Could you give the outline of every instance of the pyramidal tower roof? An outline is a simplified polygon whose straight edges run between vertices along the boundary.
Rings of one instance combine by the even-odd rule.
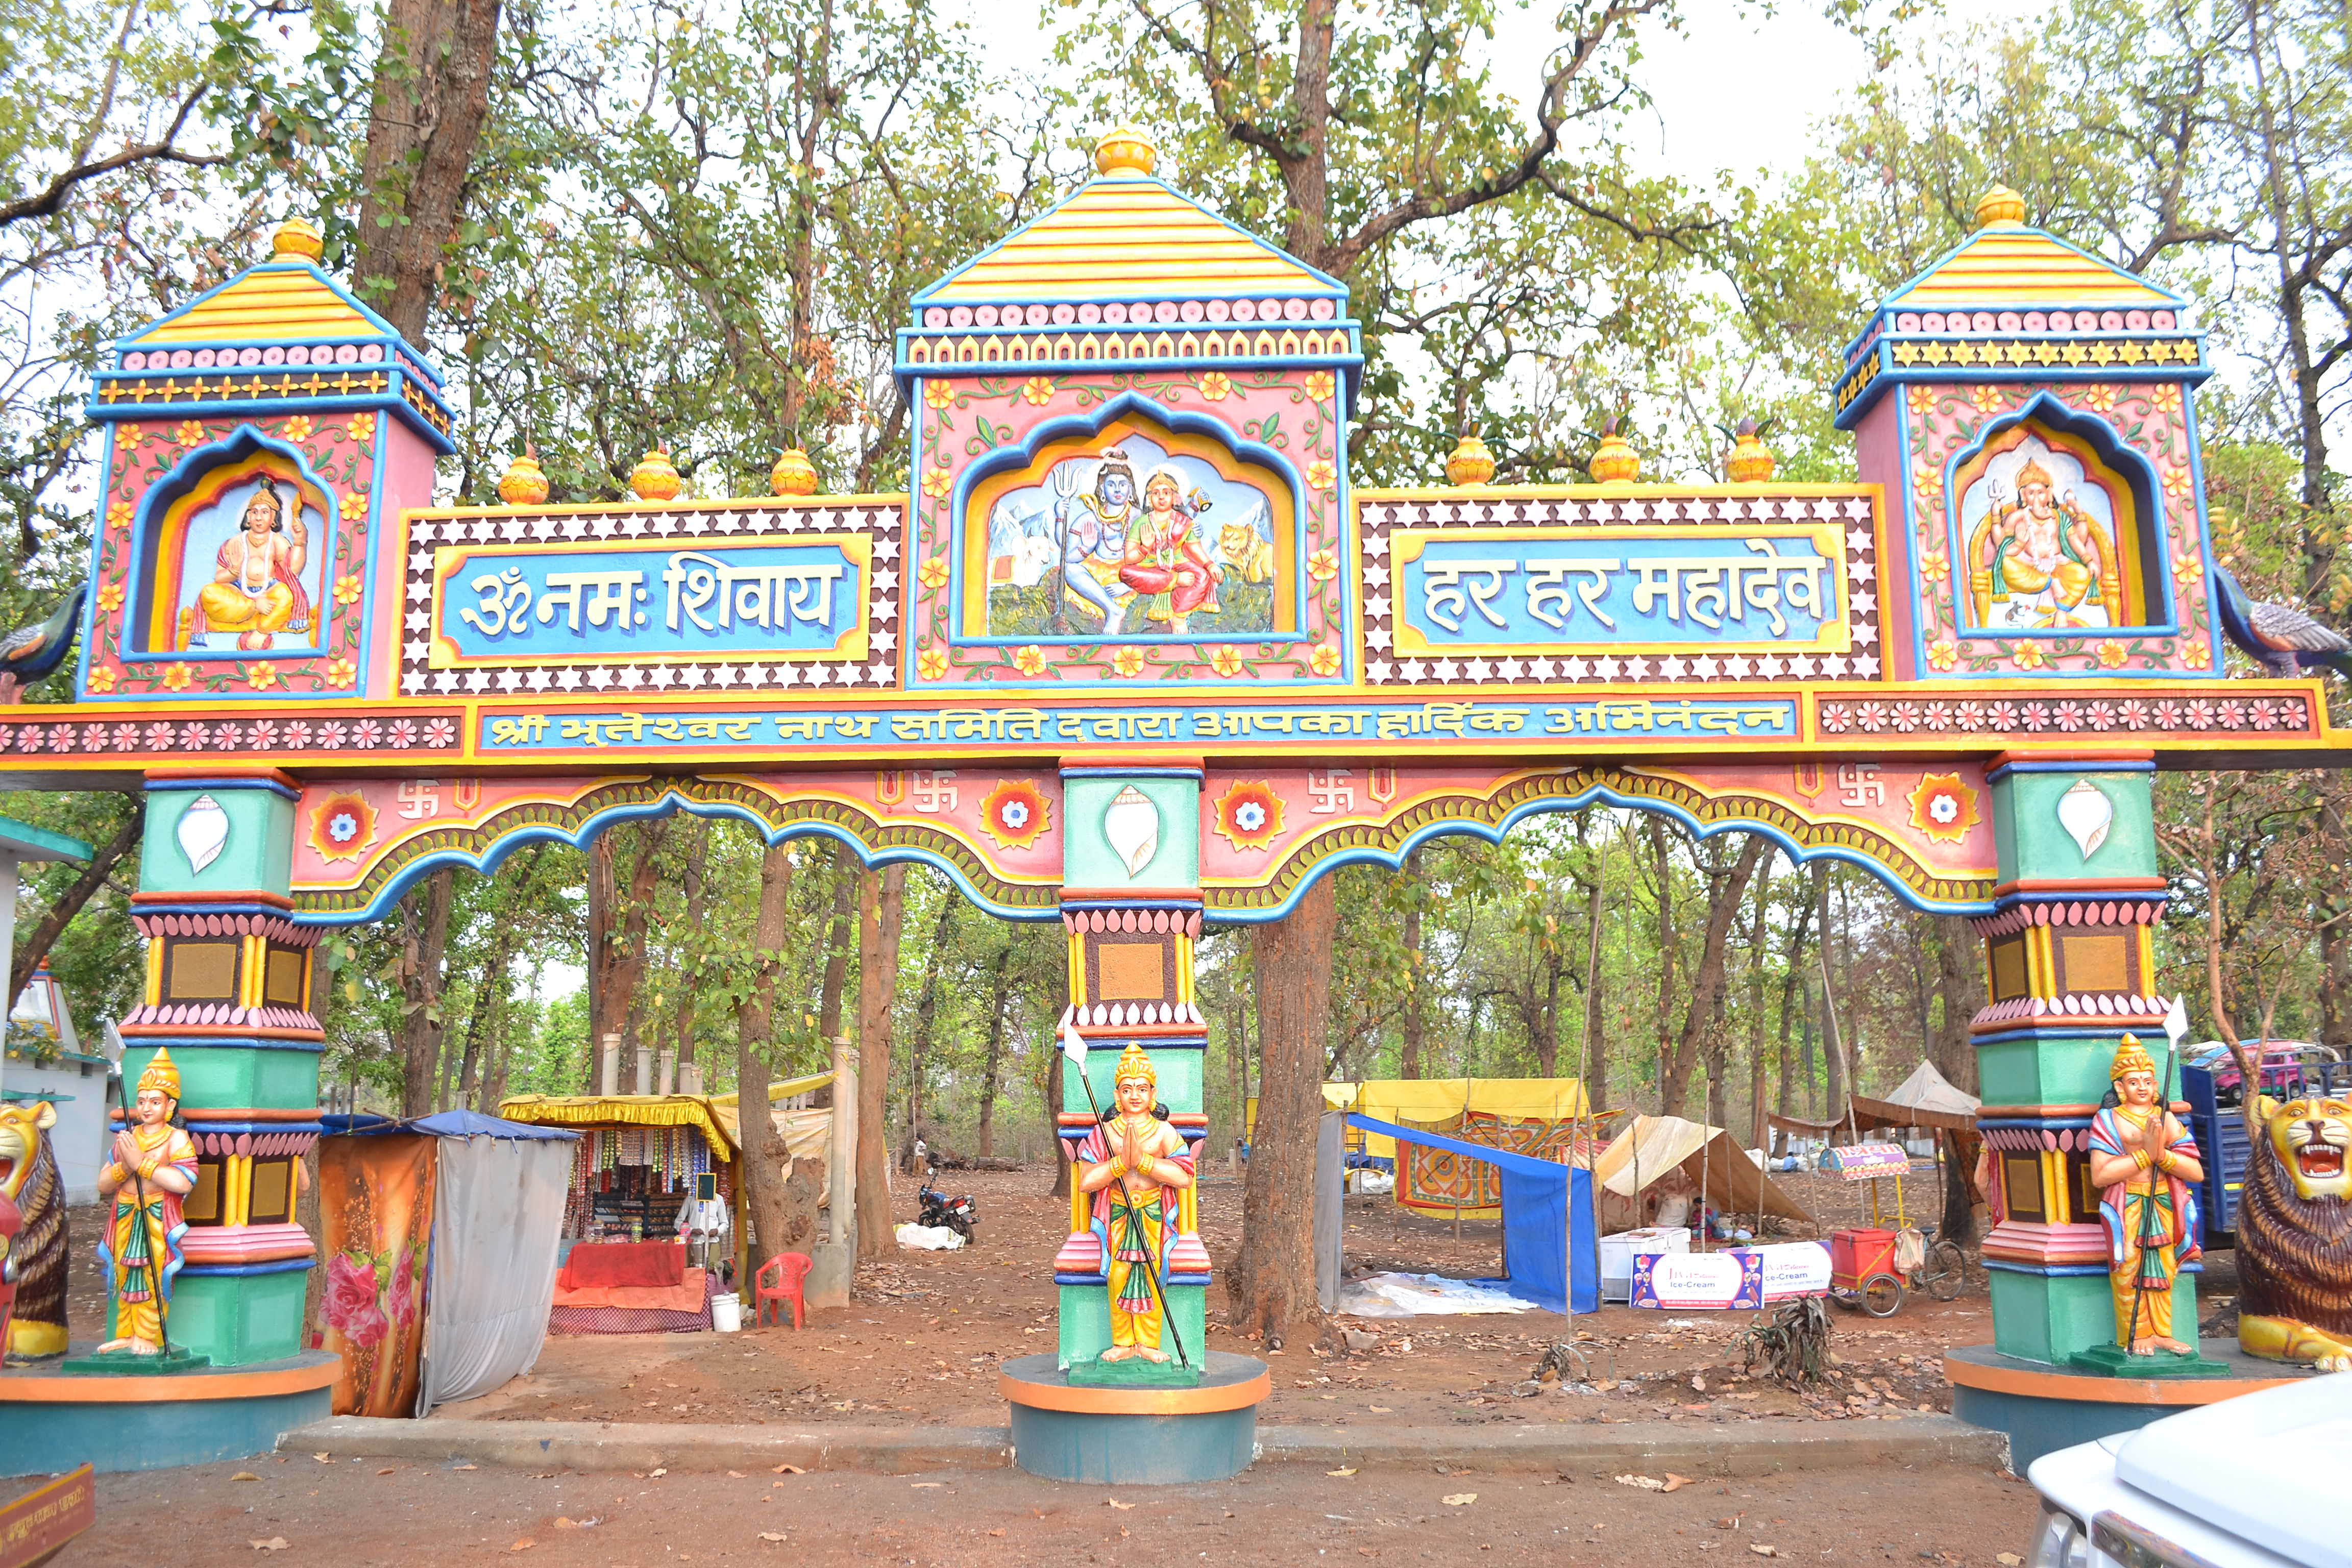
[[[1881,308],[1911,310],[1948,310],[1955,308],[2029,310],[2068,307],[2121,310],[2176,309],[2186,300],[2046,231],[2024,224],[2024,198],[2006,186],[1995,186],[1976,205],[1977,229],[1883,300]]]
[[[1095,148],[1097,176],[1055,207],[917,294],[918,323],[924,309],[1162,300],[1309,299],[1345,300],[1346,286],[1220,217],[1154,175],[1157,150],[1139,132],[1122,129],[1103,137]]]

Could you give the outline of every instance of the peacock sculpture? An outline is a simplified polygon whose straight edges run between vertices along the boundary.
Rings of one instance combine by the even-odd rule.
[[[50,675],[60,667],[71,648],[89,589],[86,581],[69,592],[57,609],[44,620],[12,630],[0,639],[0,703],[13,704],[21,700],[22,689]]]
[[[2280,677],[2292,677],[2322,664],[2352,677],[2352,640],[2297,608],[2251,599],[2227,570],[2216,563],[2213,569],[2221,592],[2218,605],[2222,628],[2233,643]]]

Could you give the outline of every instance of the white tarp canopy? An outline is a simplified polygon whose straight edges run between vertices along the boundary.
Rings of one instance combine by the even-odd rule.
[[[1885,1103],[1914,1109],[1958,1115],[1974,1116],[1980,1110],[1981,1100],[1952,1086],[1931,1062],[1923,1059],[1903,1084],[1883,1098]]]
[[[1782,1193],[1725,1130],[1674,1117],[1638,1116],[1601,1152],[1596,1164],[1603,1232],[1639,1223],[1639,1194],[1669,1178],[1728,1216],[1766,1214],[1810,1223],[1813,1218],[1804,1207]]]
[[[437,1148],[429,1290],[417,1415],[428,1415],[436,1406],[484,1394],[532,1367],[545,1340],[558,1267],[558,1245],[577,1133],[515,1123],[467,1111],[450,1111],[410,1124],[413,1130],[436,1135]]]

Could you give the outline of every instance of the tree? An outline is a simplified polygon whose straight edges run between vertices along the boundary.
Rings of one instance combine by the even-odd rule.
[[[897,1252],[886,1168],[888,1146],[887,1109],[893,1029],[892,1012],[898,975],[906,866],[901,863],[863,873],[859,885],[859,1103],[857,1108],[856,1251],[861,1262]]]
[[[751,965],[738,1003],[737,1100],[747,1199],[761,1259],[787,1250],[803,1250],[814,1234],[816,1184],[801,1172],[768,1110],[770,1078],[766,1052],[772,1044],[784,949],[788,937],[793,866],[791,848],[780,842],[767,847],[761,858],[757,921]]]

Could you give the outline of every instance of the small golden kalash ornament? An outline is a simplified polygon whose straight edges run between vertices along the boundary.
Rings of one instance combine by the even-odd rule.
[[[2021,194],[2003,184],[1997,184],[1981,196],[1974,207],[1978,228],[2023,227],[2026,214],[2026,204]]]
[[[272,236],[272,259],[319,262],[323,256],[323,239],[319,230],[304,219],[295,216],[279,225]]]
[[[1776,458],[1759,438],[1756,421],[1752,418],[1742,419],[1737,430],[1734,448],[1726,461],[1726,473],[1729,481],[1738,484],[1759,484],[1769,480],[1776,468]]]
[[[1118,1059],[1113,1088],[1115,1116],[1095,1127],[1079,1147],[1080,1191],[1095,1195],[1095,1211],[1108,1240],[1105,1258],[1113,1344],[1098,1355],[1101,1363],[1115,1363],[1135,1358],[1159,1364],[1171,1359],[1160,1347],[1165,1322],[1164,1294],[1171,1244],[1179,1237],[1180,1194],[1194,1184],[1194,1167],[1182,1136],[1155,1111],[1156,1071],[1139,1045],[1130,1042]]]
[[[1598,446],[1587,467],[1594,481],[1603,484],[1631,484],[1640,476],[1641,465],[1639,457],[1619,433],[1617,419],[1612,417],[1606,422]]]
[[[657,445],[647,452],[632,471],[629,481],[632,490],[643,501],[654,503],[667,501],[679,494],[683,487],[683,480],[669,457],[666,445]]]
[[[2173,1291],[2181,1266],[2200,1258],[2194,1192],[2204,1173],[2195,1142],[2162,1100],[2157,1066],[2134,1035],[2123,1035],[2110,1069],[2116,1104],[2097,1110],[2089,1128],[2088,1175],[2099,1193],[2100,1220],[2106,1237],[2117,1345],[2129,1356],[2194,1355],[2196,1347],[2172,1335]]]
[[[1107,133],[1097,141],[1095,150],[1095,164],[1099,174],[1108,175],[1122,173],[1150,175],[1156,166],[1156,147],[1150,139],[1131,127],[1121,126]]]
[[[112,1210],[99,1250],[112,1310],[113,1336],[98,1347],[100,1357],[125,1352],[142,1358],[170,1354],[167,1322],[173,1280],[184,1262],[182,1198],[195,1186],[199,1155],[190,1133],[172,1122],[181,1098],[181,1076],[166,1049],[160,1048],[138,1078],[133,1100],[96,1184],[100,1197],[112,1200]]]
[[[782,450],[771,471],[772,492],[778,496],[808,496],[816,493],[818,477],[813,463],[804,449],[793,447]]]
[[[1445,471],[1449,483],[1458,488],[1483,486],[1491,480],[1496,469],[1496,462],[1487,447],[1474,428],[1463,434],[1455,448],[1446,460]]]
[[[550,493],[550,485],[533,451],[527,446],[524,453],[513,458],[498,483],[498,493],[502,502],[510,506],[530,506],[545,502]]]

